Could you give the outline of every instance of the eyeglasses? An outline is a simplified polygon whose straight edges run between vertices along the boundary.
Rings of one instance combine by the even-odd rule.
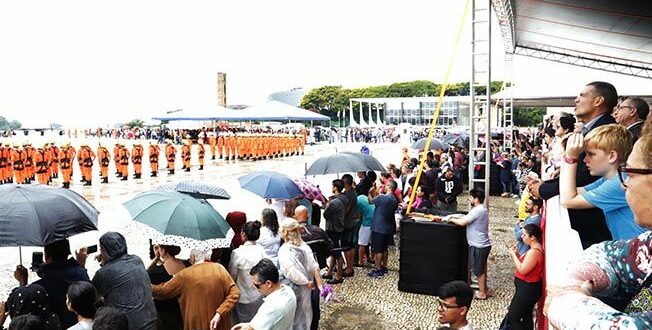
[[[259,283],[253,282],[253,285],[258,289],[260,289],[261,286],[265,284],[263,283]]]
[[[631,168],[625,167],[627,166],[623,164],[618,167],[618,172],[619,178],[623,187],[627,188],[627,186],[625,182],[627,178],[624,178],[623,173],[632,173],[636,174],[647,175],[652,174],[652,169],[647,169]]]
[[[438,303],[438,307],[436,307],[440,310],[446,310],[456,308],[460,308],[463,306],[450,305],[445,302],[439,298],[437,299]]]
[[[634,110],[637,108],[635,107],[629,106],[625,106],[619,105],[618,107],[617,105],[617,110],[623,109],[627,109]]]

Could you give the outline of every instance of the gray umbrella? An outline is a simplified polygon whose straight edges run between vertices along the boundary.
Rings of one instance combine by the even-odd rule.
[[[436,138],[432,138],[430,142],[429,149],[430,150],[434,150],[438,149],[443,150],[447,150],[451,147],[447,143],[441,140]],[[412,144],[411,148],[420,150],[424,150],[426,145],[427,139],[428,138],[423,138],[419,140]]]
[[[307,171],[305,175],[319,175],[337,173],[346,173],[372,170],[362,159],[352,154],[341,153],[333,155],[321,157],[314,162]]]
[[[449,145],[453,145],[459,147],[468,147],[469,143],[469,135],[467,134],[447,134],[442,137],[442,140],[449,144]]]
[[[195,198],[204,199],[230,199],[231,197],[227,191],[220,187],[206,183],[189,180],[176,183],[172,183],[159,186],[157,190],[164,191],[177,191],[191,196]]]
[[[342,154],[349,154],[361,159],[369,168],[368,170],[373,171],[379,171],[381,172],[386,171],[383,165],[374,157],[370,155],[365,154],[358,152],[342,152]]]
[[[20,185],[13,184],[0,186],[0,239],[0,247],[11,246],[44,246],[55,241],[88,231],[97,230],[97,224],[99,212],[87,201],[80,195],[68,189],[56,188],[44,185]]]

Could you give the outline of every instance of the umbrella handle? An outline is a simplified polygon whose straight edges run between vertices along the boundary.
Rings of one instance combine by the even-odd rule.
[[[20,265],[22,265],[22,248],[23,247],[19,246],[19,257]]]

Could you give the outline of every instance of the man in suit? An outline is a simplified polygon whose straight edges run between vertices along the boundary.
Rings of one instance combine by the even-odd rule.
[[[649,113],[649,105],[642,98],[629,97],[624,100],[614,108],[613,116],[618,124],[626,127],[632,135],[634,139],[634,143],[640,136],[642,127]]]
[[[580,131],[584,136],[593,129],[600,126],[615,123],[614,119],[610,114],[611,110],[616,106],[618,99],[615,87],[609,83],[596,81],[586,85],[575,101],[575,112],[578,122],[583,123]],[[606,225],[604,214],[601,209],[594,208],[590,209],[580,210],[568,209],[572,229],[578,232],[584,249],[596,243],[607,240],[611,240],[611,235]],[[547,200],[559,194],[559,178],[547,181],[531,180],[528,184],[529,193],[535,197],[540,197]],[[579,156],[577,169],[576,182],[577,187],[582,187],[600,178],[591,176],[589,170],[584,162],[585,152]]]

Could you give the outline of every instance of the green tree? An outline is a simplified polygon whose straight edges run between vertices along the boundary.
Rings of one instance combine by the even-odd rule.
[[[133,128],[137,127],[142,128],[144,125],[144,121],[140,119],[134,119],[132,120],[126,124],[129,128]]]
[[[11,130],[20,129],[22,126],[22,124],[16,120],[10,121],[4,117],[0,115],[0,130]]]
[[[514,108],[514,125],[520,127],[532,127],[537,126],[543,122],[543,117],[546,113],[546,109],[542,107],[523,107],[519,108]]]
[[[340,86],[324,86],[312,90],[305,95],[302,100],[300,106],[303,108],[316,110],[320,113],[328,116],[332,118],[336,117],[338,112],[345,109],[349,106],[348,102],[349,98],[345,90]]]

